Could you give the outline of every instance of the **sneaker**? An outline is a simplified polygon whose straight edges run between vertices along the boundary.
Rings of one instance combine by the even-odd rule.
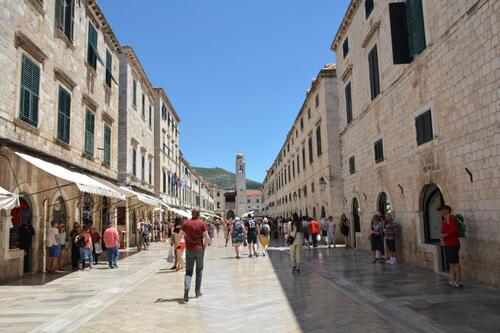
[[[389,259],[384,262],[387,264],[392,264],[392,259]]]
[[[257,257],[260,255],[258,253],[254,253],[254,256]]]
[[[449,282],[448,280],[448,285],[451,286],[455,286],[456,282],[452,280],[450,280]]]
[[[188,303],[189,301],[189,291],[185,290],[183,299],[185,303]]]
[[[115,268],[112,264],[111,266],[110,264],[109,269],[114,269]]]
[[[249,258],[252,258],[252,254],[249,254]]]
[[[265,257],[266,255],[265,251],[264,253],[263,251],[262,256]]]
[[[204,295],[200,292],[199,292],[197,293],[196,294],[196,298],[199,298],[203,296]]]
[[[118,268],[118,265],[116,264],[113,265],[114,268]]]
[[[397,259],[394,257],[393,256],[391,263],[393,265],[397,264]]]

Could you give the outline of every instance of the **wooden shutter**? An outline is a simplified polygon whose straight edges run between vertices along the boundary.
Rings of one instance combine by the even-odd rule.
[[[87,61],[92,68],[96,69],[97,61],[97,32],[91,22],[89,22],[88,35],[88,48]]]
[[[375,161],[377,163],[378,163],[384,160],[383,149],[383,142],[381,138],[380,140],[376,141],[374,145]]]
[[[20,119],[36,127],[38,124],[38,117],[40,73],[40,67],[24,55],[22,59],[21,82]]]
[[[408,38],[407,18],[406,13],[406,2],[399,2],[397,3],[390,3],[389,6],[390,22],[392,43],[393,63],[396,64],[401,64],[410,63],[412,59],[411,60]]]
[[[352,110],[352,97],[351,84],[350,82],[346,85],[345,90],[346,110],[347,124],[351,123],[353,119]]]
[[[346,37],[345,41],[344,39],[343,48],[343,57],[345,58],[348,54],[349,52],[348,37]]]
[[[322,153],[322,149],[321,134],[321,127],[318,126],[316,130],[317,148],[317,154],[319,157]]]
[[[410,54],[412,58],[413,58],[424,50],[426,46],[424,20],[422,6],[422,0],[407,0],[406,13],[408,25],[409,45]]]
[[[107,49],[106,52],[106,67],[105,82],[107,86],[111,88],[112,76],[112,58],[111,54]]]
[[[374,7],[374,5],[373,0],[365,0],[365,11],[366,17],[367,19],[370,15]]]
[[[63,11],[64,9],[64,15],[62,21],[60,22],[61,26],[61,28],[63,28],[65,34],[69,39],[73,40],[74,22],[74,0],[61,0],[59,1],[64,2]]]
[[[67,0],[56,0],[56,16],[57,26],[62,29],[64,29],[65,24],[64,23],[65,5],[65,1]]]
[[[349,166],[350,174],[354,174],[355,172],[355,160],[354,156],[353,156],[349,158]]]
[[[85,145],[86,153],[92,156],[94,155],[94,135],[95,117],[94,113],[88,110],[87,109],[86,116],[86,130]]]
[[[377,46],[375,45],[370,52],[368,57],[369,65],[370,86],[371,88],[371,99],[373,100],[379,95],[380,91],[379,70],[378,69],[378,59]]]
[[[417,146],[427,142],[432,140],[433,138],[432,119],[431,112],[430,110],[416,117],[415,121],[417,141]]]
[[[312,150],[313,148],[312,137],[309,137],[308,143],[309,149],[309,162],[312,163],[313,161],[313,150]]]
[[[108,164],[110,164],[111,158],[111,127],[107,124],[105,124],[104,127],[104,162]]]
[[[69,143],[70,135],[70,117],[71,99],[71,95],[64,88],[60,87],[59,92],[58,120],[58,131],[57,136],[59,140]]]

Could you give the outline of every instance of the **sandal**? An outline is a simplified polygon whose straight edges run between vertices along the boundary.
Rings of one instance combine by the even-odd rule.
[[[293,266],[292,268],[292,272],[295,272],[296,270],[296,266]]]

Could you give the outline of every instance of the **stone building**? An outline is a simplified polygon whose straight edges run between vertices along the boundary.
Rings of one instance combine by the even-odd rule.
[[[247,199],[246,208],[246,212],[254,212],[254,214],[262,212],[262,192],[259,190],[246,190],[246,201]],[[245,213],[244,211],[242,214]]]
[[[338,105],[336,75],[335,65],[325,65],[313,81],[311,87],[307,92],[306,97],[278,155],[269,170],[263,184],[263,202],[264,211],[271,217],[291,217],[293,213],[318,218],[326,217],[332,215],[339,218],[343,207],[343,199],[342,192],[338,119]]]
[[[154,142],[155,147],[154,162],[155,163],[154,184],[155,194],[169,205],[180,207],[181,203],[180,197],[179,178],[181,175],[179,138],[179,129],[180,119],[165,92],[162,88],[155,88],[154,125]]]
[[[1,51],[0,64],[2,75],[0,86],[0,185],[11,192],[21,194],[21,205],[9,212],[2,212],[0,227],[0,280],[20,277],[23,273],[43,271],[46,255],[45,236],[51,220],[60,221],[69,231],[74,221],[93,225],[100,231],[107,222],[116,219],[116,202],[124,196],[98,180],[116,180],[118,169],[118,86],[116,80],[119,74],[119,58],[120,46],[111,28],[94,0],[70,1],[5,0],[0,2],[0,47]],[[29,235],[34,230],[34,236]]]
[[[247,212],[246,183],[246,163],[245,158],[243,154],[239,153],[236,158],[235,170],[236,180],[236,209],[235,213],[237,217],[238,216],[246,212]]]
[[[444,203],[451,205],[456,213],[464,214],[467,230],[466,238],[462,240],[461,257],[464,277],[500,287],[500,191],[500,148],[499,106],[500,66],[498,17],[500,3],[492,0],[454,1],[409,0],[405,2],[352,0],[333,42],[332,49],[336,54],[339,84],[340,137],[342,148],[342,174],[345,203],[342,211],[349,212],[358,247],[367,248],[371,216],[378,212],[393,211],[399,224],[399,253],[405,261],[438,271],[448,270],[439,240],[441,219],[436,209]]]

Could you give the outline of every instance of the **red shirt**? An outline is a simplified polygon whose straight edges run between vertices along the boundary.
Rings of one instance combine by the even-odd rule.
[[[447,223],[443,220],[442,224],[441,233],[446,235],[443,239],[443,245],[446,246],[459,246],[460,242],[458,236],[458,222],[455,216],[451,215],[449,217],[449,223]]]
[[[103,237],[106,248],[112,248],[117,247],[118,243],[119,235],[117,229],[114,227],[108,227],[105,231],[103,235]]]
[[[189,220],[185,221],[182,225],[182,230],[185,234],[186,247],[188,251],[194,251],[203,249],[203,241],[202,236],[205,231],[207,231],[207,226],[202,220],[198,219],[199,220]]]
[[[319,225],[317,221],[316,220],[312,220],[310,226],[311,233],[315,234],[319,233],[320,229],[319,231]]]

